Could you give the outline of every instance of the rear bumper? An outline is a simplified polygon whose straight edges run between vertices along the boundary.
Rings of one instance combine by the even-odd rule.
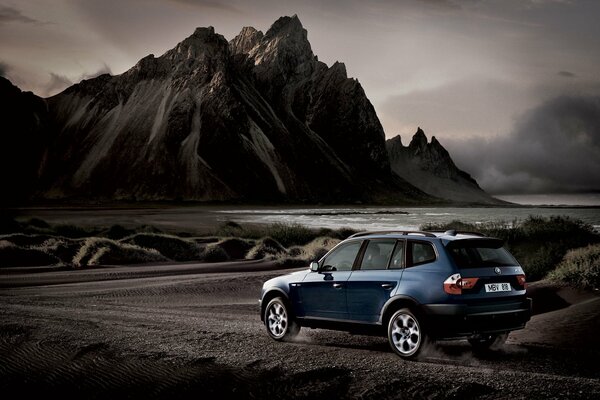
[[[521,329],[525,327],[526,322],[530,320],[532,303],[530,297],[517,300],[492,303],[470,304],[430,304],[421,306],[425,315],[429,334],[434,337],[441,338],[463,337],[482,334],[498,333]]]

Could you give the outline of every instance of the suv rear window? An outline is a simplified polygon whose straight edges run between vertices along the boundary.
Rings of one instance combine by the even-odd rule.
[[[459,242],[455,242],[448,246],[448,250],[454,261],[459,268],[471,268],[497,266],[506,266],[519,265],[515,258],[505,249],[501,245],[501,241],[492,240],[486,241],[466,241],[463,243]]]

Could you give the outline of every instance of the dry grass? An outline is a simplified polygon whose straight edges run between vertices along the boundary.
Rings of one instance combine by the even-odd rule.
[[[554,271],[550,272],[548,278],[553,281],[570,285],[576,287],[588,289],[600,289],[600,244],[596,244],[568,251],[563,259]]]
[[[86,239],[80,249],[75,255],[73,259],[73,265],[77,267],[97,265],[107,265],[130,264],[163,261],[169,261],[159,251],[125,243],[121,243],[107,238],[97,238],[96,237]]]
[[[138,246],[142,248],[153,249],[157,251],[170,260],[179,261],[183,261],[196,260],[200,259],[201,247],[193,240],[180,238],[176,236],[157,233],[138,233],[120,240],[119,242],[125,244],[130,244]]]

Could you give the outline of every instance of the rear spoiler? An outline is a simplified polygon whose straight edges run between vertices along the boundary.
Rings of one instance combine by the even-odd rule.
[[[478,247],[499,248],[504,245],[504,240],[497,238],[484,237],[480,238],[470,238],[458,239],[450,241],[446,246],[448,249],[460,247]]]

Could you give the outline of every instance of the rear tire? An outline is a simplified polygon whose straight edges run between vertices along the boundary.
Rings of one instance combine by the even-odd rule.
[[[474,338],[469,338],[468,341],[473,348],[474,352],[483,352],[497,349],[503,345],[507,339],[508,333],[501,334],[496,334],[484,335],[480,337]]]
[[[264,322],[269,336],[275,340],[281,341],[293,339],[300,332],[300,327],[295,320],[289,308],[284,300],[280,297],[274,297],[267,305],[265,309]]]
[[[421,321],[417,315],[407,308],[402,308],[393,314],[388,323],[388,341],[393,351],[402,358],[407,359],[413,359],[419,354],[427,342],[427,337]]]

